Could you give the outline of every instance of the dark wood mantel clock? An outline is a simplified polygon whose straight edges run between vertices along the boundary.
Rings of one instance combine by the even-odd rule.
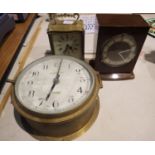
[[[114,80],[133,79],[134,75],[133,70],[145,40],[149,29],[148,25],[140,15],[134,14],[97,14],[98,28],[99,26],[97,45],[96,57],[95,60],[90,61],[90,64],[97,70],[101,73],[101,75],[102,79],[107,80]]]

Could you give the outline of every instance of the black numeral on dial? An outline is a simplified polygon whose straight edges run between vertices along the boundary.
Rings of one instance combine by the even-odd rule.
[[[68,101],[69,103],[73,103],[74,101],[74,96],[69,96]]]
[[[82,92],[82,87],[79,87],[77,90],[77,92],[82,93],[83,91]]]
[[[34,76],[38,76],[39,74],[39,72],[37,71],[33,71],[32,74],[33,78]]]
[[[56,108],[59,106],[59,102],[57,101],[53,101],[52,105],[55,109]]]
[[[81,71],[81,69],[75,69],[75,72],[79,74]]]
[[[34,97],[35,93],[35,91],[34,90],[30,90],[28,93],[28,97]]]
[[[31,81],[27,81],[27,85],[33,85],[34,82],[30,80]]]
[[[47,70],[48,69],[48,65],[43,64],[45,65],[43,65],[43,70]]]
[[[40,106],[43,104],[44,99],[42,98],[37,99],[40,101],[39,107]]]

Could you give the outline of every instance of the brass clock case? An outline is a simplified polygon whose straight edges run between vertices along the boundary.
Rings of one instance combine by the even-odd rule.
[[[15,109],[18,113],[30,127],[33,132],[32,136],[33,136],[38,139],[43,140],[71,140],[77,137],[86,131],[93,123],[97,117],[99,110],[99,101],[98,92],[102,85],[99,74],[94,71],[93,69],[89,68],[91,73],[94,77],[94,85],[93,90],[89,98],[81,104],[81,106],[67,112],[55,114],[49,114],[51,115],[46,114],[36,113],[32,111],[29,110],[23,106],[22,105],[18,99],[15,92],[15,86],[13,89],[12,99]]]
[[[48,26],[48,30],[47,31],[51,48],[51,51],[53,55],[65,55],[72,56],[76,58],[84,60],[84,25],[82,20],[77,19],[71,24],[67,24],[66,25],[65,20],[61,20],[53,19],[55,20],[51,20]]]

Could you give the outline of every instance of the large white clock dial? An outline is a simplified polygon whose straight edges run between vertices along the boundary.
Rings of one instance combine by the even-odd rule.
[[[72,57],[58,56],[52,56],[43,58],[33,63],[24,69],[24,71],[18,76],[15,87],[15,92],[18,99],[21,104],[28,109],[34,112],[45,114],[57,114],[69,111],[79,107],[90,96],[93,90],[94,84],[94,76],[88,71],[87,66],[76,59],[76,62]]]

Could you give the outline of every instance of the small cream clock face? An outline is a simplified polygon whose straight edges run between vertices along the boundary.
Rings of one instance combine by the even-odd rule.
[[[72,56],[77,58],[81,58],[82,56],[82,36],[80,32],[53,32],[52,34],[53,38],[52,36],[54,50],[56,55],[65,55]]]
[[[19,102],[25,107],[31,111],[40,113],[45,114],[57,114],[70,111],[82,105],[88,98],[92,94],[94,83],[94,75],[88,70],[89,66],[81,61],[71,57],[65,56],[48,56],[50,57],[45,57],[38,60],[27,66],[21,73],[18,77],[15,86],[15,95]]]
[[[133,60],[136,55],[137,44],[136,43],[135,39],[130,35],[124,33],[119,35],[114,36],[110,39],[104,43],[102,50],[102,59],[101,61],[110,66],[116,67],[121,66],[128,63],[132,60]]]

